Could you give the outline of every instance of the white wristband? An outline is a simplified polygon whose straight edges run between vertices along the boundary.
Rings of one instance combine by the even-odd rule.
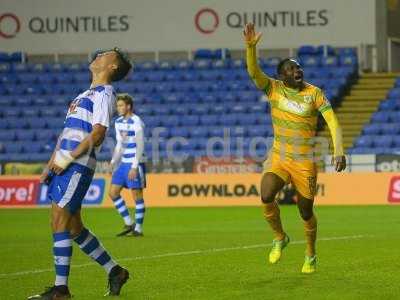
[[[74,159],[71,155],[70,152],[65,152],[57,151],[54,158],[54,164],[65,170],[68,166]]]

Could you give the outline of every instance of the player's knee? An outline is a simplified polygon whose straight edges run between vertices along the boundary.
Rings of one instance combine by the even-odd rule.
[[[276,194],[271,192],[266,192],[261,194],[261,199],[262,203],[266,204],[271,203],[275,200]]]
[[[83,229],[84,228],[82,224],[76,224],[70,228],[70,232],[71,238],[75,238],[79,236],[81,233]]]
[[[117,199],[118,198],[118,194],[112,191],[109,191],[109,196],[113,201]]]
[[[135,191],[135,196],[136,198],[135,197],[136,201],[138,199],[142,199],[143,197],[143,191],[140,189]]]
[[[51,220],[51,227],[53,231],[54,232],[58,232],[67,230],[67,228],[68,220],[65,218],[60,214],[53,214]]]
[[[313,211],[312,208],[310,209],[301,208],[300,211],[301,218],[305,221],[307,221],[311,219],[313,215]]]

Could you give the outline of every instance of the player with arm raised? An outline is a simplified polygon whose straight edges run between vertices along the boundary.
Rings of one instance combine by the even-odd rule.
[[[116,236],[132,235],[136,237],[144,236],[142,229],[145,212],[145,206],[143,194],[143,190],[146,186],[146,173],[144,161],[144,124],[139,116],[133,112],[133,100],[131,96],[127,94],[120,94],[117,99],[117,110],[120,117],[116,119],[115,126],[117,144],[111,162],[112,168],[114,170],[109,194],[117,210],[123,219],[126,227]],[[132,221],[126,204],[120,193],[123,188],[130,189],[135,202],[135,222]]]
[[[264,170],[261,181],[261,198],[263,205],[264,216],[270,225],[274,234],[273,246],[269,254],[269,263],[275,263],[279,261],[282,251],[289,242],[289,238],[282,227],[279,208],[275,199],[277,194],[287,182],[291,182],[297,190],[297,205],[301,216],[304,222],[304,228],[306,239],[306,254],[302,272],[308,274],[316,271],[316,252],[315,247],[317,232],[317,222],[313,209],[317,172],[316,163],[313,156],[315,149],[314,145],[317,126],[317,116],[319,111],[327,123],[333,140],[335,169],[338,173],[346,168],[346,161],[343,151],[341,130],[336,117],[329,102],[325,97],[321,89],[303,81],[303,71],[296,60],[288,58],[281,61],[277,67],[278,80],[268,77],[258,66],[256,51],[256,45],[261,37],[261,33],[255,33],[254,25],[250,23],[245,26],[243,34],[246,48],[247,71],[259,90],[265,91],[271,107],[271,115],[274,131],[274,140],[272,148],[264,165]]]
[[[115,104],[116,94],[111,83],[123,79],[132,67],[126,55],[117,48],[96,53],[89,67],[92,74],[92,82],[90,88],[76,97],[70,105],[64,124],[64,129],[60,136],[55,150],[48,164],[48,168],[42,174],[41,181],[48,184],[48,198],[52,202],[51,215],[51,222],[53,234],[53,249],[55,270],[56,276],[54,286],[39,295],[32,296],[27,299],[58,300],[71,298],[68,285],[73,240],[82,251],[98,263],[107,272],[109,289],[106,295],[119,295],[121,288],[129,278],[129,272],[120,266],[113,260],[93,233],[84,226],[81,216],[81,205],[85,195],[92,181],[96,165],[96,158],[110,122]]]

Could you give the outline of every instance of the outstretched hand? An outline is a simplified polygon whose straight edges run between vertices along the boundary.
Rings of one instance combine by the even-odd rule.
[[[256,33],[255,31],[255,27],[253,23],[247,23],[244,28],[243,32],[244,40],[248,45],[256,45],[259,41],[262,35],[262,33],[260,32]]]
[[[332,159],[332,165],[334,165],[337,172],[341,172],[341,171],[345,170],[346,166],[346,157],[343,155],[339,156],[333,156]]]

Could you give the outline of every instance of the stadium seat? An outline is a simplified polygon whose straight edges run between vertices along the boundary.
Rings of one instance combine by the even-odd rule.
[[[394,99],[399,99],[400,97],[400,88],[395,88],[391,89],[388,93],[388,98],[391,99],[391,98]]]
[[[355,145],[356,147],[361,148],[371,147],[373,146],[374,136],[368,135],[364,135],[366,136],[361,136],[356,140]]]
[[[208,131],[207,127],[191,127],[189,130],[190,137],[193,138],[204,138],[208,136]]]
[[[16,140],[28,142],[35,140],[35,130],[29,129],[23,129],[21,130],[17,130],[15,131],[16,135]]]
[[[298,48],[297,55],[300,57],[304,56],[308,56],[317,55],[318,53],[317,48],[311,45],[305,45]]]
[[[368,135],[378,135],[381,131],[381,124],[377,123],[372,123],[374,124],[369,124],[365,126],[364,126],[363,130],[363,134]]]

